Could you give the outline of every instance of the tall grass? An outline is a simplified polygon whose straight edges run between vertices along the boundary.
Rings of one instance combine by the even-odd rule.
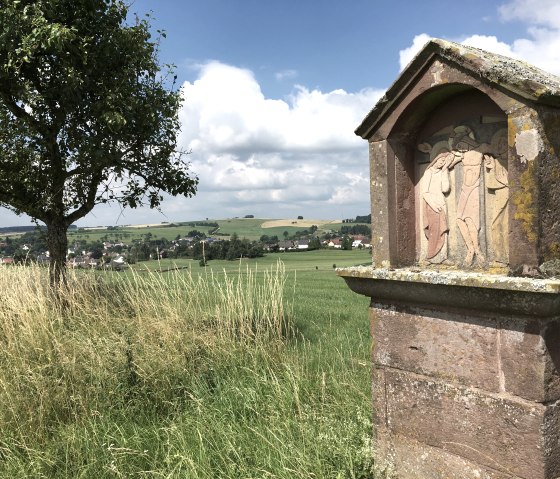
[[[49,291],[46,271],[40,268],[20,267],[0,269],[0,431],[0,477],[144,477],[195,478],[302,477],[372,478],[367,393],[337,372],[340,366],[362,378],[369,373],[361,364],[348,365],[346,355],[336,350],[327,365],[316,369],[317,351],[295,334],[293,311],[282,263],[267,270],[247,269],[236,275],[212,272],[195,276],[183,271],[165,273],[141,272],[103,276],[84,272],[70,273],[69,287],[56,297]]]

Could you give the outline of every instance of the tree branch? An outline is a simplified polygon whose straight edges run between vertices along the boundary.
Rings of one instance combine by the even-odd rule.
[[[88,192],[86,199],[82,205],[77,209],[65,216],[68,225],[72,224],[76,220],[83,217],[93,209],[96,203],[95,201],[97,193],[97,188],[101,180],[100,175],[96,175],[91,178],[89,183]]]
[[[14,99],[5,93],[0,90],[0,97],[8,110],[17,118],[24,121],[29,124],[33,126],[37,131],[41,131],[41,124],[32,117],[25,109],[18,106]]]

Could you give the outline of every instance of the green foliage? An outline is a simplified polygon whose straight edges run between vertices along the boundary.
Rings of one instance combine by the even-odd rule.
[[[216,222],[208,221],[200,221],[196,222],[188,222],[183,224],[186,226],[190,226],[194,227],[201,226],[207,226],[215,228],[219,228],[219,224]]]
[[[357,225],[349,226],[342,226],[340,230],[340,233],[344,235],[348,234],[357,235],[371,236],[371,230],[370,226],[363,224],[355,224]]]
[[[197,230],[192,230],[188,232],[186,236],[190,238],[205,238],[206,236],[205,234]]]
[[[271,236],[264,234],[259,238],[259,240],[260,242],[266,244],[273,244],[278,243],[279,239],[277,235],[273,235]]]
[[[261,244],[256,242],[252,242],[246,239],[241,239],[235,234],[228,240],[221,240],[204,242],[202,241],[194,241],[191,249],[184,251],[181,256],[191,256],[196,259],[213,260],[221,260],[225,259],[231,261],[241,258],[254,258],[263,256],[263,252]]]
[[[310,241],[308,247],[309,250],[313,250],[320,249],[322,245],[320,239],[317,237],[313,237]]]
[[[343,223],[360,223],[371,224],[371,214],[367,214],[369,215],[362,216],[358,216],[357,215],[355,219],[347,219],[343,220]]]

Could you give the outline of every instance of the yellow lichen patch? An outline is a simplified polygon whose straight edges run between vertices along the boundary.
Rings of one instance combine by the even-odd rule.
[[[516,133],[517,135],[517,129],[512,117],[508,115],[508,145],[509,147],[513,147],[515,143]]]
[[[516,208],[514,218],[520,221],[523,229],[529,241],[533,243],[537,240],[536,229],[537,212],[536,197],[537,188],[534,171],[535,167],[534,161],[527,164],[527,169],[519,178],[519,187],[512,193],[512,201]]]
[[[534,92],[537,98],[539,98],[544,95],[550,93],[550,91],[545,85],[538,87],[534,90]]]
[[[480,60],[479,55],[473,54],[475,53],[468,53],[464,55],[464,58],[470,60],[475,60],[479,61]]]
[[[545,255],[545,261],[548,261],[554,259],[560,259],[560,243],[558,242],[554,242],[547,246],[547,251]]]

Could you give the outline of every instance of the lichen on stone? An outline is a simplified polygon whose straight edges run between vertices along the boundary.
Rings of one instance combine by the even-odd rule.
[[[528,162],[526,170],[519,176],[519,188],[513,190],[511,199],[516,208],[514,216],[516,220],[520,221],[524,232],[531,243],[534,243],[537,239],[536,230],[536,221],[538,212],[537,209],[537,204],[535,196],[537,191],[537,186],[535,176],[535,162]]]
[[[335,269],[337,276],[378,280],[382,280],[450,285],[522,291],[560,294],[560,280],[523,277],[514,277],[503,274],[490,274],[481,272],[461,271],[443,271],[427,269],[423,270],[415,267],[399,268],[377,268],[373,266],[355,266],[344,268]]]

